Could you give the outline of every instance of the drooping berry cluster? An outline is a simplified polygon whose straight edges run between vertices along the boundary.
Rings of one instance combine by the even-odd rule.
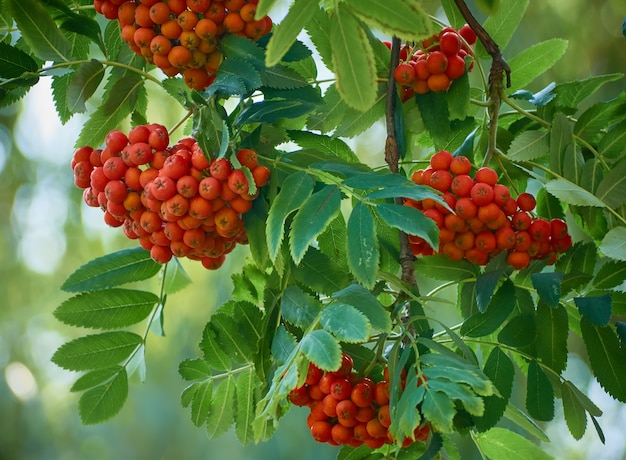
[[[386,444],[396,443],[388,430],[391,423],[389,406],[390,392],[388,369],[384,370],[384,379],[376,383],[368,377],[358,378],[357,373],[353,371],[353,358],[345,352],[342,356],[342,363],[339,369],[333,372],[324,372],[310,362],[305,383],[300,387],[291,391],[289,398],[293,405],[310,407],[310,413],[306,420],[312,436],[316,441],[333,445],[342,445],[359,446],[364,444],[371,448],[378,448]],[[407,446],[416,441],[425,441],[430,431],[430,424],[424,424],[415,430],[413,438],[403,439],[403,446]],[[404,388],[405,382],[404,374],[400,385]]]
[[[403,99],[407,100],[415,94],[424,94],[430,91],[439,92],[448,90],[453,80],[458,79],[473,67],[473,62],[467,63],[471,56],[470,48],[476,41],[476,34],[467,24],[457,31],[451,27],[444,28],[439,33],[421,42],[421,48],[416,49],[407,45],[401,47],[400,62],[394,70],[394,77],[397,83],[401,85],[403,93]]]
[[[259,193],[249,194],[249,183],[243,169],[235,169],[227,158],[208,160],[194,138],[184,138],[170,148],[168,131],[163,126],[156,124],[135,126],[127,135],[117,129],[108,133],[104,150],[81,146],[74,153],[71,164],[76,185],[84,189],[83,196],[86,205],[103,208],[105,222],[112,227],[121,227],[128,238],[137,240],[142,247],[150,251],[151,258],[160,263],[166,263],[174,256],[199,260],[207,269],[218,269],[237,243],[248,243],[242,217],[252,207],[252,202]],[[259,164],[256,153],[248,148],[237,152],[239,163],[249,169],[257,187],[264,186],[269,177],[269,169]]]
[[[483,265],[502,251],[507,251],[507,263],[516,269],[522,269],[528,266],[531,260],[547,258],[549,263],[555,263],[558,254],[567,250],[573,244],[566,223],[561,219],[556,218],[549,221],[531,214],[536,204],[535,198],[529,193],[522,193],[514,200],[508,187],[498,183],[498,173],[489,167],[478,168],[474,177],[470,177],[471,163],[465,156],[453,157],[448,151],[442,150],[432,156],[428,167],[412,174],[412,182],[421,185],[428,185],[439,191],[450,209],[430,199],[420,200],[405,199],[405,205],[414,207],[436,222],[440,233],[440,246],[435,252],[421,237],[409,236],[411,248],[415,255],[431,255],[435,253],[442,253],[452,260],[465,259],[475,264]]]
[[[192,89],[201,90],[207,88],[212,82],[223,58],[218,46],[221,37],[227,33],[242,35],[255,40],[268,33],[272,27],[272,20],[267,16],[255,21],[257,0],[94,0],[94,5],[97,12],[112,20],[119,19],[122,37],[134,52],[141,55],[161,69],[167,76],[174,76],[181,73],[186,84]]]

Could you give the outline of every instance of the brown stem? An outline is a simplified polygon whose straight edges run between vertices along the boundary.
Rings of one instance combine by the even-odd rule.
[[[486,165],[496,149],[497,122],[499,110],[501,103],[501,95],[504,89],[503,82],[503,72],[506,76],[506,84],[507,88],[511,86],[511,70],[502,55],[498,45],[472,14],[464,0],[455,0],[455,3],[468,24],[476,34],[479,39],[492,59],[492,63],[488,78],[489,88],[489,102],[488,113],[490,122],[489,129],[489,148],[484,163]]]

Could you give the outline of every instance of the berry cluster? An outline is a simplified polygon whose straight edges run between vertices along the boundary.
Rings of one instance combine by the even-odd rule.
[[[439,92],[448,90],[452,81],[462,76],[473,67],[473,62],[466,66],[466,58],[471,58],[470,48],[476,41],[476,34],[467,24],[457,31],[451,27],[447,27],[441,30],[440,33],[422,41],[421,48],[415,49],[407,45],[402,47],[400,57],[400,62],[394,70],[394,77],[396,81],[402,88],[404,101],[416,94],[424,94],[430,91]]]
[[[414,207],[436,222],[440,232],[440,244],[437,253],[442,253],[452,260],[465,259],[475,264],[484,265],[494,256],[507,250],[507,263],[517,270],[528,266],[531,260],[548,258],[548,263],[555,263],[558,254],[566,251],[573,243],[566,224],[561,218],[549,220],[531,215],[536,205],[536,199],[530,193],[522,193],[514,200],[508,187],[498,183],[498,173],[489,167],[478,168],[474,177],[469,176],[472,165],[465,156],[453,157],[448,151],[442,150],[432,155],[429,167],[415,171],[411,179],[415,184],[428,185],[442,193],[442,197],[448,207],[429,199],[418,201],[406,198],[405,205]],[[431,255],[435,252],[422,238],[410,235],[409,239],[414,255]]]
[[[181,73],[186,84],[192,89],[199,90],[207,88],[213,81],[223,57],[218,47],[220,38],[226,33],[242,35],[255,40],[268,33],[272,27],[272,20],[267,16],[255,21],[257,0],[94,0],[95,10],[109,19],[119,19],[122,37],[136,54],[141,55],[161,69],[166,75],[171,77]]]
[[[388,368],[384,369],[384,379],[376,383],[368,377],[358,378],[357,373],[353,371],[353,361],[351,356],[345,353],[342,356],[342,363],[339,369],[333,372],[324,372],[310,362],[305,382],[302,386],[291,391],[289,398],[292,404],[311,408],[307,420],[312,436],[316,441],[333,445],[342,445],[359,446],[364,444],[371,448],[378,448],[386,444],[396,443],[388,429],[391,424],[389,405],[390,391]],[[404,448],[415,441],[425,441],[430,431],[430,425],[424,424],[415,430],[414,437],[403,440]],[[405,385],[405,375],[403,374],[401,386]]]
[[[259,165],[256,153],[248,149],[240,150],[236,156],[243,169],[235,169],[227,158],[208,160],[194,138],[184,138],[170,148],[168,131],[163,126],[156,124],[135,126],[127,135],[115,129],[107,134],[104,150],[81,146],[74,153],[71,164],[76,185],[84,189],[83,198],[88,206],[103,208],[105,222],[112,227],[121,227],[128,238],[137,239],[140,245],[150,252],[151,258],[160,263],[166,263],[174,256],[199,260],[207,269],[217,269],[223,264],[226,255],[239,243],[245,244],[247,240],[242,215],[248,211],[258,193],[251,194],[244,167],[248,169],[257,187],[266,185],[270,172],[265,166]]]

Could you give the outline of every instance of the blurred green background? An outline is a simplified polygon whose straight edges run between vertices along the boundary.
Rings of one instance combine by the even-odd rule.
[[[76,376],[50,363],[52,352],[63,343],[89,331],[66,327],[54,319],[51,312],[69,296],[59,290],[60,283],[74,270],[91,259],[122,248],[135,246],[117,231],[104,225],[100,211],[83,207],[80,191],[73,186],[69,163],[83,118],[77,116],[63,127],[56,118],[47,79],[43,79],[24,100],[0,111],[0,358],[0,460],[45,459],[252,459],[332,459],[337,449],[312,442],[306,426],[304,409],[294,409],[284,418],[274,439],[264,444],[242,447],[231,432],[216,440],[209,440],[203,430],[192,425],[187,409],[181,408],[179,396],[185,385],[176,371],[180,360],[196,356],[202,328],[214,308],[230,294],[230,274],[238,269],[247,253],[245,248],[236,250],[218,273],[210,273],[193,263],[182,262],[193,280],[193,285],[169,298],[165,314],[166,337],[150,336],[147,349],[147,380],[131,384],[128,400],[121,413],[111,421],[97,426],[82,426],[77,411],[78,395],[68,392]],[[626,13],[625,0],[590,2],[586,0],[532,0],[520,29],[504,53],[508,58],[539,41],[559,36],[569,41],[569,50],[549,74],[533,82],[529,90],[537,91],[552,81],[560,82],[606,73],[626,71],[626,39],[620,30]],[[591,427],[581,442],[574,443],[560,415],[546,428],[553,442],[545,448],[558,459],[596,458],[606,460],[624,459],[623,428],[626,424],[626,407],[617,405],[591,380],[583,360],[573,355],[566,375],[588,393],[605,413],[599,420],[608,440],[603,447]],[[181,116],[172,101],[152,97],[150,105],[151,121],[173,126]],[[379,146],[380,128],[376,128],[352,144],[362,154],[379,155],[367,146]],[[624,80],[607,85],[598,98],[612,98],[625,89]],[[285,13],[284,2],[279,1],[270,15],[278,21]],[[473,458],[475,454],[467,443],[463,458]],[[426,4],[437,15],[434,1]]]

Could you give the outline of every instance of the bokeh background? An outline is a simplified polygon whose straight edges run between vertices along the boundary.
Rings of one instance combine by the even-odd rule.
[[[89,332],[67,327],[55,320],[51,313],[68,296],[58,288],[70,273],[91,259],[134,244],[103,224],[101,212],[81,205],[81,192],[73,186],[69,163],[83,118],[78,115],[64,126],[58,121],[50,93],[49,79],[45,78],[21,101],[0,111],[0,460],[92,459],[96,460],[141,459],[273,459],[335,459],[336,449],[310,440],[303,409],[294,409],[284,418],[275,437],[267,443],[242,447],[231,432],[216,440],[209,440],[203,430],[192,425],[188,412],[180,406],[180,394],[186,385],[176,372],[180,360],[196,356],[203,326],[214,308],[230,294],[230,277],[247,255],[246,248],[237,249],[218,273],[209,273],[193,263],[182,261],[194,284],[169,298],[165,313],[165,337],[150,335],[147,348],[147,380],[130,384],[129,398],[120,414],[106,424],[82,427],[77,410],[78,395],[68,392],[77,375],[60,369],[49,361],[53,351],[63,343]],[[522,25],[504,54],[508,58],[536,42],[555,37],[569,39],[568,52],[548,74],[534,81],[529,89],[536,92],[552,81],[560,82],[613,72],[626,72],[626,40],[621,30],[626,8],[624,0],[589,2],[585,0],[532,0]],[[558,406],[556,420],[544,427],[553,441],[544,447],[558,459],[588,459],[616,460],[626,458],[623,431],[626,421],[626,407],[615,403],[591,378],[583,356],[572,355],[566,376],[586,392],[605,413],[599,420],[607,437],[606,445],[601,444],[592,427],[578,444],[570,437]],[[175,103],[154,93],[150,103],[151,121],[173,126],[182,116]],[[351,144],[359,153],[375,159],[382,149],[379,126]],[[625,90],[624,79],[606,86],[596,99],[610,99]],[[277,21],[286,13],[284,1],[278,1],[270,15]],[[463,459],[477,457],[469,443],[462,443]],[[434,2],[425,2],[434,15],[442,15]],[[91,102],[92,110],[98,104],[97,98]]]

